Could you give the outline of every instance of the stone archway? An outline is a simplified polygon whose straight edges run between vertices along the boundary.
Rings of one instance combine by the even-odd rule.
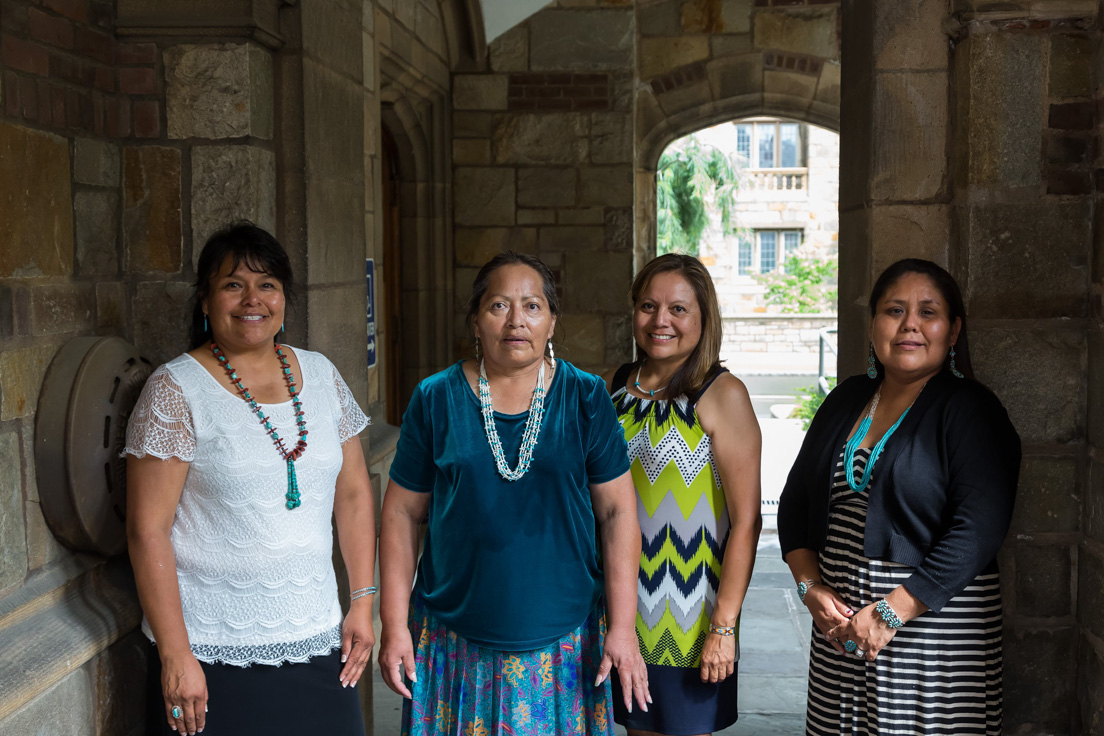
[[[647,88],[641,89],[637,97],[637,145],[635,155],[635,219],[634,260],[637,268],[656,254],[655,172],[660,156],[671,142],[695,131],[729,120],[760,115],[783,117],[820,126],[836,132],[840,130],[840,66],[837,60],[786,52],[769,50],[717,59],[683,67],[652,77]]]

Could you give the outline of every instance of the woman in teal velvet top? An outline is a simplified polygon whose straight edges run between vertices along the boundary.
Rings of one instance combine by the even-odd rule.
[[[615,667],[624,685],[625,707],[648,708],[647,676],[634,631],[637,567],[640,551],[640,533],[624,438],[601,379],[554,358],[550,341],[560,309],[551,273],[539,259],[507,251],[488,262],[475,278],[467,315],[476,339],[476,360],[460,362],[418,384],[406,413],[384,503],[381,536],[381,671],[388,686],[404,697],[402,733],[423,736],[442,734],[613,734],[610,670]],[[428,520],[421,561],[417,561],[418,526]]]

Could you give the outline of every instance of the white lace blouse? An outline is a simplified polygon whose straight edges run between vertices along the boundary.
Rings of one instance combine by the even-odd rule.
[[[334,366],[321,354],[295,349],[302,373],[300,394],[308,432],[308,448],[295,463],[302,505],[293,511],[286,510],[287,466],[247,403],[222,385],[192,357],[184,354],[159,367],[150,377],[130,418],[124,455],[167,457],[174,456],[190,464],[171,531],[184,618],[192,651],[199,660],[242,666],[304,661],[340,647],[341,614],[332,559],[333,534],[331,522],[336,481],[342,462],[341,444],[363,430],[369,423]],[[278,404],[261,404],[281,437],[298,438],[291,400]],[[143,632],[153,641],[148,621],[143,621]]]

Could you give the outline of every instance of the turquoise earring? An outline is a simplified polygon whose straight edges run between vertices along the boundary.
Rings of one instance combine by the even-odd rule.
[[[878,372],[875,363],[875,356],[872,344],[871,344],[869,349],[868,362],[866,373],[869,379],[873,380],[877,378]]]
[[[208,332],[208,325],[207,316],[208,315],[204,314],[204,325],[203,329],[204,333]]]
[[[957,378],[964,378],[964,374],[962,374],[957,368],[955,359],[956,355],[953,344],[949,352],[950,360],[950,370],[953,375]]]

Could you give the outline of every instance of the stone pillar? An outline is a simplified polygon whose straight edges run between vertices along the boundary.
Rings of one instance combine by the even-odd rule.
[[[839,264],[840,272],[839,314],[840,326],[839,376],[847,376],[864,371],[869,339],[868,296],[873,280],[888,265],[905,256],[928,258],[948,268],[951,225],[949,202],[950,174],[947,146],[948,132],[949,63],[946,38],[941,30],[946,8],[939,2],[902,3],[891,0],[845,0],[842,45],[845,61],[842,66],[840,143],[841,147]]]
[[[978,377],[1000,396],[1022,437],[1024,454],[1012,533],[1001,557],[1005,602],[1006,728],[1069,734],[1074,727],[1075,591],[1091,589],[1083,568],[1081,586],[1076,585],[1085,455],[1087,324],[1093,195],[1088,151],[1092,150],[1093,107],[1089,74],[1089,40],[1077,21],[1026,15],[1016,18],[974,12],[963,15],[954,55],[956,134],[955,207],[959,238],[952,262],[966,294],[972,352]]]
[[[1088,140],[1084,149],[1075,143],[1070,155],[1081,161],[1091,160],[1095,173],[1094,218],[1090,267],[1090,310],[1088,322],[1087,443],[1086,475],[1083,479],[1082,540],[1076,552],[1078,587],[1076,614],[1079,636],[1078,644],[1077,693],[1082,733],[1097,736],[1104,733],[1104,602],[1101,595],[1104,585],[1104,432],[1104,219],[1104,189],[1100,184],[1104,162],[1104,153],[1101,149],[1101,119],[1098,112],[1091,135],[1096,141],[1094,157],[1092,139]],[[1097,111],[1104,105],[1104,40],[1098,11],[1096,27],[1084,50],[1092,56],[1091,76],[1088,61],[1084,65]]]

